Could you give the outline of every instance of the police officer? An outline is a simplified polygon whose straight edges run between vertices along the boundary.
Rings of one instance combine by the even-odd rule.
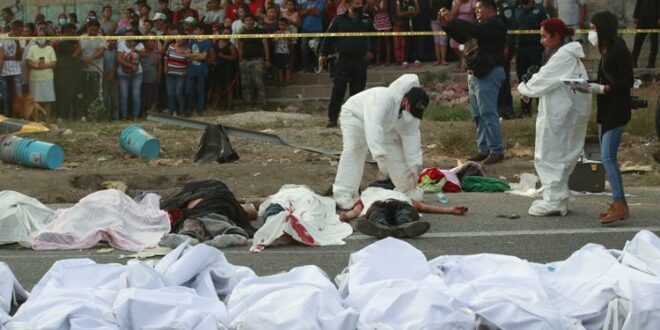
[[[323,68],[327,63],[327,56],[336,49],[338,56],[328,112],[329,121],[326,127],[336,127],[338,118],[348,84],[350,84],[349,92],[351,96],[364,90],[367,80],[367,70],[368,62],[373,58],[374,50],[374,40],[370,37],[329,37],[323,39],[320,50],[319,65]],[[374,31],[372,20],[363,12],[363,0],[347,0],[346,3],[350,6],[347,12],[336,17],[329,26],[327,32],[331,33],[338,32],[369,32]]]
[[[540,36],[537,32],[533,34],[523,34],[517,36],[516,65],[516,72],[519,81],[522,81],[522,77],[531,66],[541,66],[543,57],[543,47],[540,43]],[[541,22],[549,18],[545,10],[542,5],[536,4],[534,0],[520,0],[515,12],[518,29],[527,30],[539,30]],[[521,114],[524,116],[531,116],[532,110],[531,99],[528,103],[521,99]]]
[[[505,73],[505,79],[500,88],[498,99],[498,114],[505,119],[510,119],[514,117],[513,104],[513,100],[511,92],[510,75],[511,62],[516,50],[516,35],[507,34],[507,36],[504,53],[504,61],[503,66]],[[515,30],[517,25],[514,9],[512,5],[515,2],[511,0],[500,0],[497,2],[498,8],[498,15],[500,19],[505,25],[508,30]]]

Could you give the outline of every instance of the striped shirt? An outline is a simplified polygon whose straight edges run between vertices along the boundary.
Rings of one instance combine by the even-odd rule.
[[[172,75],[182,76],[186,74],[186,70],[188,65],[188,61],[185,57],[185,53],[177,50],[174,44],[170,44],[166,53],[166,57],[168,61],[167,68],[167,74]]]
[[[18,60],[5,60],[1,75],[4,77],[21,75],[21,63],[20,59]],[[16,42],[12,40],[5,40],[0,42],[0,47],[4,52],[4,56],[15,56],[17,52]],[[9,37],[9,34],[2,34],[0,37]]]

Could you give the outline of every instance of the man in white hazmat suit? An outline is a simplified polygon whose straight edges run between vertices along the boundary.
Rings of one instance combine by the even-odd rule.
[[[360,185],[367,156],[369,151],[377,163],[380,177],[390,176],[396,191],[403,192],[414,200],[422,200],[423,194],[417,186],[418,171],[422,165],[421,135],[419,127],[424,110],[429,102],[428,94],[420,87],[418,75],[412,74],[404,74],[387,87],[374,87],[350,97],[342,107],[340,117],[343,140],[343,147],[333,188],[333,197],[340,209],[351,209],[359,197],[358,190]]]
[[[565,27],[564,23],[557,19],[543,21],[541,31],[541,42],[551,55],[546,64],[526,82],[519,83],[518,90],[523,96],[540,98],[536,126],[534,164],[543,187],[543,200],[534,201],[528,212],[532,216],[566,215],[567,211],[567,202],[570,195],[568,180],[583,148],[587,125],[591,109],[591,96],[574,91],[565,80],[570,79],[587,81],[587,72],[581,60],[585,55],[582,47],[577,41],[562,45],[562,38],[573,35],[573,30]]]

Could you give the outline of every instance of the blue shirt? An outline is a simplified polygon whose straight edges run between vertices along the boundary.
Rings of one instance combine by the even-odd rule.
[[[304,16],[302,24],[302,32],[323,32],[323,13],[325,9],[325,3],[319,0],[309,0],[302,5],[302,9],[305,9],[315,7],[320,10],[319,16],[317,16],[310,14]]]
[[[208,76],[208,61],[204,61],[191,61],[188,67],[188,76]],[[210,52],[212,45],[211,41],[207,40],[193,40],[188,43],[189,48],[193,54],[198,54],[206,52],[207,54]]]
[[[112,72],[115,68],[117,55],[117,50],[116,48],[114,49],[107,49],[104,53],[103,60],[103,64],[104,76],[106,76]]]

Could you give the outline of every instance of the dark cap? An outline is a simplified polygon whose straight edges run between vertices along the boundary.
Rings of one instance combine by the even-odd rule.
[[[414,87],[404,95],[408,100],[411,107],[410,111],[413,116],[419,119],[422,119],[424,111],[429,103],[429,97],[427,93],[422,88],[418,87]]]

